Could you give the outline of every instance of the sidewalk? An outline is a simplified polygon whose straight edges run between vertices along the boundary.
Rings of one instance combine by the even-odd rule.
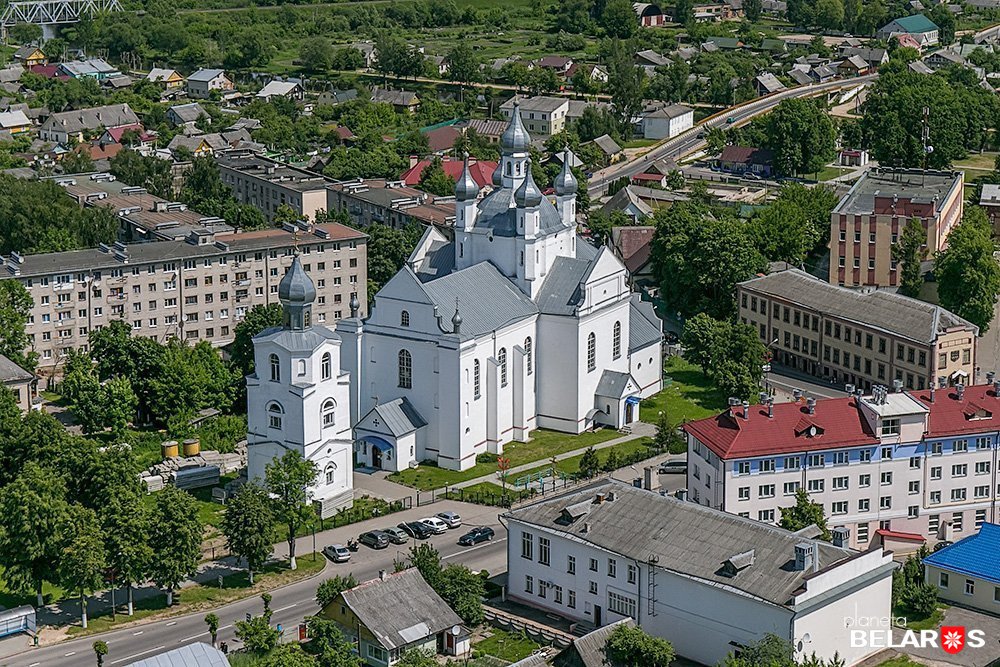
[[[591,446],[596,450],[602,449],[643,437],[652,437],[655,433],[656,429],[654,425],[641,422],[635,422],[632,427],[632,433]],[[483,482],[498,483],[496,472],[449,485],[449,488],[460,488],[472,486]],[[550,459],[546,458],[527,463],[511,468],[508,472],[509,477],[518,473],[529,471],[544,466]],[[588,446],[556,455],[556,460],[560,461],[580,455],[592,447]]]

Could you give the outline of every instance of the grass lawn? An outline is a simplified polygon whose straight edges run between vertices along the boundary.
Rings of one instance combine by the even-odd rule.
[[[34,593],[23,595],[12,593],[8,591],[6,582],[3,575],[3,569],[0,567],[0,607],[11,609],[18,606],[26,605],[35,606],[37,601]],[[63,589],[44,580],[42,589],[44,603],[49,604],[70,597]]]
[[[654,145],[661,140],[656,139],[636,138],[623,143],[622,148],[627,149],[641,148]]]
[[[553,455],[586,447],[619,437],[619,433],[611,428],[575,435],[540,429],[533,432],[531,440],[525,443],[515,442],[504,445],[504,455],[509,458],[512,467],[544,459]],[[425,463],[416,468],[389,475],[389,480],[423,490],[430,490],[493,473],[497,470],[495,462],[479,463],[466,471],[455,471],[442,469]]]
[[[995,161],[998,154],[991,152],[985,152],[981,154],[977,153],[972,153],[964,159],[955,161],[954,166],[960,169],[972,169],[988,171],[992,171],[994,167]]]
[[[815,175],[816,180],[820,182],[824,182],[843,175],[851,173],[853,169],[848,167],[840,168],[842,167],[827,166]],[[813,176],[813,173],[808,175]]]
[[[113,621],[109,611],[104,611],[99,615],[90,617],[87,630],[76,625],[68,629],[71,636],[78,637],[102,632],[142,619],[171,617],[195,612],[201,609],[211,609],[236,600],[253,596],[306,578],[321,571],[327,561],[321,553],[298,555],[296,571],[288,570],[284,561],[268,563],[263,572],[256,574],[254,585],[250,587],[247,572],[239,572],[223,577],[223,587],[196,585],[174,593],[174,606],[166,608],[166,594],[135,601],[135,614],[131,617],[118,613],[117,622]]]
[[[907,656],[903,655],[899,655],[899,656],[883,662],[875,667],[924,667],[924,663],[919,663],[912,660]]]
[[[907,621],[906,627],[911,630],[917,631],[931,629],[937,629],[942,623],[945,610],[949,606],[940,602],[937,607],[930,616],[922,617],[916,614],[908,608],[904,607],[894,607],[892,613],[893,617],[904,617]]]
[[[666,412],[670,424],[675,426],[688,421],[712,416],[725,409],[728,404],[728,398],[705,377],[700,368],[678,356],[668,358],[664,368],[669,384],[659,393],[641,402],[640,409],[640,419],[645,422],[655,424],[660,411]]]
[[[473,645],[473,654],[480,653],[492,656],[508,662],[516,662],[527,657],[541,646],[522,633],[517,634],[497,629],[490,629],[490,635]]]
[[[616,452],[621,460],[641,452],[648,452],[651,457],[654,453],[650,448],[653,441],[649,438],[637,438],[607,448],[596,450],[598,459],[603,466],[612,451]],[[555,466],[556,471],[568,475],[576,475],[579,471],[579,465],[583,454],[558,461]],[[516,474],[508,481],[512,483],[518,478],[532,473],[551,468],[551,465],[545,465],[528,472]]]

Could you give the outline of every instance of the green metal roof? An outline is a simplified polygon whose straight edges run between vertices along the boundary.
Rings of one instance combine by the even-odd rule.
[[[912,34],[916,34],[938,30],[938,26],[925,16],[920,14],[910,16],[901,18],[895,20],[896,24],[908,33]]]

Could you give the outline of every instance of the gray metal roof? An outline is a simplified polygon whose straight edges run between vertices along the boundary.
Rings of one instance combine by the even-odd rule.
[[[159,655],[131,663],[124,667],[229,667],[230,663],[224,654],[219,650],[207,644],[199,642],[180,647]]]
[[[9,383],[26,381],[31,380],[34,376],[4,355],[0,354],[0,382]]]
[[[416,568],[410,568],[400,572],[388,575],[385,579],[374,579],[342,593],[343,599],[348,606],[385,649],[390,650],[407,646],[438,634],[455,626],[462,626],[462,621],[458,616],[425,581]]]
[[[194,102],[186,104],[172,106],[168,110],[174,115],[183,122],[192,122],[196,121],[203,116],[207,116],[207,113],[199,103]]]
[[[635,382],[629,373],[610,370],[604,370],[595,391],[595,395],[603,397],[614,398],[622,398],[631,382],[635,387]]]
[[[959,188],[962,181],[962,172],[936,171],[914,169],[874,170],[866,171],[833,211],[834,215],[840,214],[857,215],[869,215],[874,211],[875,196],[921,199],[930,201],[936,198],[942,203],[954,188]]]
[[[295,254],[291,265],[279,283],[278,290],[279,299],[284,303],[310,303],[314,301],[316,296],[316,290],[313,282],[302,266],[300,255]]]
[[[806,541],[803,537],[775,526],[642,489],[614,480],[605,480],[572,494],[538,502],[506,513],[505,518],[554,531],[645,563],[652,556],[658,557],[659,567],[704,582],[709,586],[730,588],[783,607],[793,603],[792,596],[813,572],[793,569],[796,545]],[[853,552],[822,542],[813,542],[818,570],[852,557]],[[562,509],[601,493],[614,492],[614,499],[592,504],[585,519],[568,521]],[[753,549],[756,563],[733,576],[723,574],[721,565],[733,556]],[[584,532],[584,523],[590,528]]]
[[[630,297],[629,322],[629,354],[642,349],[662,340],[662,322],[656,315],[651,303],[642,301],[639,294],[635,294]]]
[[[458,308],[462,318],[461,335],[478,336],[495,331],[511,323],[537,314],[538,310],[533,302],[492,264],[488,262],[482,262],[423,284],[425,291],[443,316],[453,312],[458,300]]]
[[[453,243],[445,240],[435,239],[431,243],[419,264],[413,268],[420,282],[425,282],[451,273],[455,268],[455,255]],[[428,226],[428,230],[434,228]]]
[[[501,187],[494,190],[479,202],[475,228],[492,230],[495,235],[499,236],[512,237],[517,235],[515,208],[513,197],[514,193],[511,188]],[[556,208],[547,198],[543,197],[539,207],[539,235],[545,235],[557,232],[566,228]]]
[[[591,266],[591,260],[563,257],[557,257],[554,262],[541,288],[536,296],[536,300],[540,312],[545,314],[560,315],[573,315],[576,311],[577,306],[584,300],[584,293],[580,286]],[[578,242],[578,246],[583,244]]]
[[[54,129],[72,133],[84,130],[92,130],[102,127],[114,127],[139,123],[139,119],[128,104],[117,104],[63,112],[53,114],[42,124],[41,129],[46,130]]]
[[[978,328],[970,322],[939,306],[883,290],[865,291],[836,286],[794,268],[741,282],[739,286],[758,293],[781,298],[831,316],[857,323],[922,343],[932,343],[940,333],[955,326],[978,333]]]
[[[363,425],[371,414],[377,415],[380,419],[382,424],[393,436],[398,437],[406,435],[428,424],[405,396],[388,402],[377,405],[361,419],[356,427],[367,428]]]
[[[254,343],[271,342],[292,353],[308,353],[313,351],[328,340],[340,340],[339,335],[324,326],[314,324],[310,329],[300,330],[293,330],[280,327],[269,327],[253,338]]]
[[[190,75],[188,79],[189,82],[193,81],[198,82],[209,82],[219,76],[225,74],[223,69],[207,69],[203,68]]]
[[[633,627],[636,623],[630,618],[625,618],[598,628],[574,640],[573,644],[562,651],[553,662],[554,667],[607,667],[612,664],[605,654],[605,647],[610,636],[619,626]]]

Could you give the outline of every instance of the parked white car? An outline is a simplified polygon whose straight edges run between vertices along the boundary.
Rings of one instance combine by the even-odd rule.
[[[448,532],[448,526],[442,519],[435,517],[430,517],[419,520],[436,534],[442,534]]]

